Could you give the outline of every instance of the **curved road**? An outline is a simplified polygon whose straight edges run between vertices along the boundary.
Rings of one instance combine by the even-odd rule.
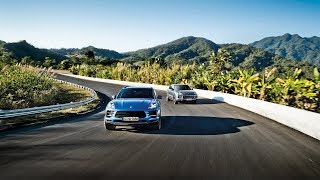
[[[197,104],[181,104],[175,105],[171,102],[162,101],[163,129],[156,131],[129,128],[112,131],[106,131],[103,125],[104,107],[88,116],[50,124],[45,126],[34,126],[11,131],[0,134],[0,176],[1,180],[12,179],[124,179],[143,177],[141,178],[166,179],[213,179],[214,177],[226,179],[318,179],[320,175],[320,141],[317,140],[263,117],[239,108],[223,103],[203,99]],[[90,87],[109,96],[117,93],[122,86],[88,81],[59,75],[58,78]],[[164,95],[164,91],[158,93]]]

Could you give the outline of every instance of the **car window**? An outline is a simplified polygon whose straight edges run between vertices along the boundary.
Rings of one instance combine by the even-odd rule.
[[[154,99],[154,93],[152,89],[148,88],[124,88],[126,89],[122,89],[119,93],[117,97],[118,98],[150,98]]]
[[[176,91],[183,90],[191,90],[191,88],[187,85],[175,85],[174,88],[174,90],[178,90]]]

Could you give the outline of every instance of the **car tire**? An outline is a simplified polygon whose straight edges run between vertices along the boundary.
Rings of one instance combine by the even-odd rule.
[[[105,126],[106,130],[115,130],[115,126],[111,124],[106,124],[105,122]]]
[[[178,104],[178,103],[174,97],[173,102],[173,104]]]
[[[157,124],[151,125],[151,129],[154,130],[160,130],[161,128],[161,120],[159,120],[159,122]]]

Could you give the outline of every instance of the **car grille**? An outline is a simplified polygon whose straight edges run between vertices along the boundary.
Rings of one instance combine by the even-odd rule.
[[[146,115],[144,111],[117,111],[115,115],[116,118],[129,117],[134,117],[145,118],[146,116]]]
[[[198,96],[194,95],[185,95],[184,94],[183,99],[194,99]]]

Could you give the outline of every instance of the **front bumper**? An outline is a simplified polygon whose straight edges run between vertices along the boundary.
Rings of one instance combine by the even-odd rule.
[[[197,99],[197,95],[189,95],[187,96],[178,96],[176,99],[176,101],[182,102],[183,101],[196,101]]]
[[[157,114],[152,116],[148,114],[148,111],[145,111],[146,115],[146,117],[141,118],[140,117],[138,121],[124,121],[122,117],[115,117],[115,115],[117,111],[113,111],[112,115],[110,116],[105,115],[104,117],[104,121],[107,125],[108,124],[116,126],[134,126],[151,125],[156,124],[160,121],[161,117],[161,115],[160,111],[157,110]]]
[[[139,121],[123,121],[122,118],[116,118],[114,119],[106,117],[105,116],[104,120],[106,124],[109,124],[117,126],[134,126],[151,125],[156,124],[160,121],[160,117],[155,118],[151,118],[147,120],[144,120],[147,118],[139,118]]]

